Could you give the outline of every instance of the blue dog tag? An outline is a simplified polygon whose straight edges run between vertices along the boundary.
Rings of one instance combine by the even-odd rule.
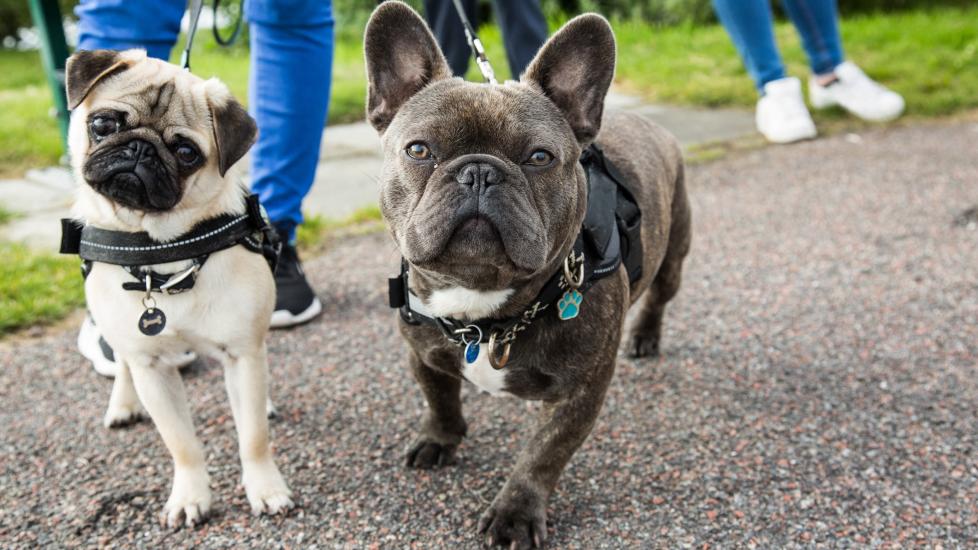
[[[480,348],[480,344],[478,340],[473,340],[468,343],[465,348],[465,359],[468,364],[473,364],[477,359],[479,354]]]
[[[558,303],[558,307],[559,319],[563,321],[569,320],[577,317],[580,311],[580,306],[584,297],[577,289],[572,289],[565,292],[563,296]]]

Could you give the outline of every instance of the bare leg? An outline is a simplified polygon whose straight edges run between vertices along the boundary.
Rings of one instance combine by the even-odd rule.
[[[211,504],[211,494],[203,447],[196,435],[182,379],[177,368],[152,364],[148,357],[133,361],[125,360],[132,373],[132,379],[139,398],[154,422],[172,457],[174,464],[174,478],[171,492],[160,519],[171,527],[175,527],[183,520],[188,527],[200,522],[209,511]]]
[[[419,435],[412,444],[406,456],[406,462],[409,467],[428,469],[453,464],[455,460],[455,453],[467,430],[466,423],[462,415],[460,394],[461,380],[442,373],[425,365],[417,355],[412,352],[409,360],[412,371],[424,394],[428,405],[428,411],[419,431]]]
[[[132,376],[129,368],[123,361],[117,360],[118,372],[114,380],[108,407],[103,420],[103,425],[107,428],[118,428],[134,423],[144,417],[144,412],[133,384]]]
[[[268,402],[266,349],[263,345],[260,349],[229,361],[225,366],[225,381],[238,435],[239,451],[242,467],[242,477],[248,499],[254,514],[268,513],[274,514],[292,507],[291,493],[273,459],[269,438],[268,420],[266,407]]]

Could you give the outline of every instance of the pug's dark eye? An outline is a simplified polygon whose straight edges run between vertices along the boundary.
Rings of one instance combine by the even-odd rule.
[[[195,148],[187,144],[179,144],[176,148],[174,152],[178,161],[185,165],[191,165],[197,162],[199,158],[199,154]]]
[[[535,150],[526,161],[525,164],[533,166],[547,166],[554,158],[552,154],[544,150]]]
[[[92,133],[98,138],[104,138],[119,131],[119,124],[117,120],[111,117],[105,116],[96,116],[91,121],[90,125]]]
[[[420,142],[416,142],[411,144],[405,149],[408,156],[416,160],[429,160],[433,158],[432,152],[426,144]]]

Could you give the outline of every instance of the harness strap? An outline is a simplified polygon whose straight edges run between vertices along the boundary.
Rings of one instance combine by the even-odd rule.
[[[212,253],[239,245],[254,253],[262,254],[274,273],[281,245],[278,235],[268,220],[255,195],[249,195],[246,199],[244,214],[226,214],[201,222],[185,234],[172,241],[164,242],[155,241],[145,232],[134,233],[101,229],[93,226],[83,226],[74,220],[62,219],[61,253],[78,255],[83,259],[82,274],[86,278],[93,262],[122,266],[137,281],[123,284],[125,290],[146,291],[146,275],[151,279],[151,290],[170,294],[187,290],[193,287],[198,273]],[[186,270],[171,274],[164,274],[153,271],[149,266],[191,259],[191,266]]]

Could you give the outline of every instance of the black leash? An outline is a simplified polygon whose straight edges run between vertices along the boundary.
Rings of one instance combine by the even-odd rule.
[[[203,10],[203,0],[190,0],[189,11],[190,20],[186,43],[181,58],[181,66],[186,70],[190,71],[190,56],[199,21],[200,16]],[[233,31],[227,39],[221,36],[218,27],[217,16],[220,3],[220,0],[214,0],[213,7],[213,34],[217,43],[223,47],[227,47],[233,44],[237,39],[241,30],[243,18],[243,0],[239,4],[239,10]]]
[[[498,84],[491,65],[486,55],[484,47],[467,17],[460,0],[453,0],[454,5],[461,21],[468,41],[479,69],[486,81],[491,84]]]

